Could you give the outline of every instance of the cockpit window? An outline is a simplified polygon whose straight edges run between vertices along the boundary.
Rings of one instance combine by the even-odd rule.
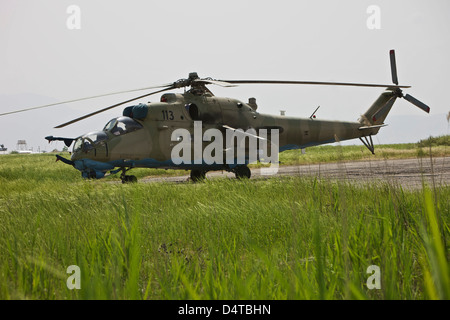
[[[103,129],[103,131],[109,131],[115,126],[117,122],[117,118],[113,118],[115,119],[110,120],[105,126]]]
[[[99,132],[95,132],[89,133],[83,136],[84,139],[87,140],[91,141],[92,143],[96,144],[100,142],[108,139],[108,137],[106,133],[101,131]]]
[[[75,143],[73,149],[73,151],[74,153],[80,150],[81,150],[82,146],[82,142],[83,140],[82,138],[78,138]]]
[[[135,131],[140,129],[144,127],[138,122],[131,118],[127,117],[120,117],[110,120],[104,128],[103,131],[108,131],[114,134],[115,135],[121,135]]]
[[[102,132],[92,132],[85,135],[81,137],[76,140],[74,145],[73,150],[74,153],[80,150],[85,151],[87,151],[102,143],[102,142],[107,140],[108,138],[107,134],[105,132],[101,131]]]

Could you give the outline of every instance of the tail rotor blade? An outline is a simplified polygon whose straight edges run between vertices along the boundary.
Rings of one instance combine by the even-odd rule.
[[[416,106],[428,113],[430,112],[430,107],[413,97],[408,94],[407,94],[402,97],[405,99]]]
[[[395,50],[390,50],[390,60],[391,66],[392,82],[397,85],[398,85],[399,81],[398,83],[397,71],[395,54]]]

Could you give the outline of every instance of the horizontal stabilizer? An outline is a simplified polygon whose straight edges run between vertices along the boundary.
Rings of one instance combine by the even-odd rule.
[[[359,127],[358,130],[362,130],[371,129],[379,128],[387,126],[387,124],[383,124],[381,125],[365,126]]]

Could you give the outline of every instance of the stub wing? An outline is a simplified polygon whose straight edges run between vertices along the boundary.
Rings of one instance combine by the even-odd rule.
[[[69,147],[75,139],[73,138],[68,138],[60,137],[48,136],[44,138],[49,141],[49,143],[53,141],[63,141],[67,147]]]

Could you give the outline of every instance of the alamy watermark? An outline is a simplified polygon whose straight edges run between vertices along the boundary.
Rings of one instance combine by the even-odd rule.
[[[370,15],[369,16],[366,21],[367,28],[370,30],[377,30],[381,29],[381,10],[379,6],[375,5],[371,5],[367,8],[366,13]]]
[[[67,7],[66,12],[69,15],[66,21],[66,27],[70,30],[77,30],[81,29],[81,10],[79,6],[77,5],[71,5]]]
[[[66,284],[68,289],[70,290],[77,289],[81,289],[81,272],[79,266],[75,265],[71,265],[67,268],[66,272],[67,274],[71,274],[67,279]]]
[[[203,133],[202,121],[194,121],[194,132],[193,136],[189,130],[181,128],[174,130],[171,135],[171,142],[178,142],[173,148],[171,152],[171,160],[176,165],[184,164],[205,165],[222,164],[235,165],[243,165],[259,161],[263,163],[270,163],[270,166],[261,168],[261,175],[270,175],[278,173],[279,161],[279,129],[259,129],[258,132],[252,128],[245,131],[242,129],[235,129],[225,126],[225,137],[221,130],[214,128],[207,129]],[[203,150],[203,142],[211,142],[207,145]]]
[[[367,274],[371,274],[368,278],[366,284],[368,289],[372,290],[373,289],[381,289],[381,274],[380,267],[376,265],[372,265],[367,268],[366,272]]]

